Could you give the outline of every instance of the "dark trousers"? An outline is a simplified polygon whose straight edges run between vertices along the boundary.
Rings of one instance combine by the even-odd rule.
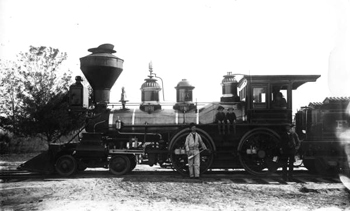
[[[294,154],[286,154],[281,157],[281,161],[283,162],[282,167],[282,176],[284,180],[291,179],[292,179],[293,175],[294,162],[295,162]],[[287,168],[288,166],[288,170],[287,172]]]

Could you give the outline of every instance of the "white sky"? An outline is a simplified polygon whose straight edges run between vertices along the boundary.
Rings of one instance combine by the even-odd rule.
[[[50,46],[68,53],[66,68],[71,70],[76,75],[81,75],[79,58],[89,55],[88,48],[92,48],[108,42],[115,46],[116,56],[125,60],[124,70],[112,90],[111,101],[116,102],[120,99],[121,86],[125,87],[129,101],[141,101],[140,87],[148,74],[148,63],[152,61],[155,74],[163,78],[165,89],[165,101],[175,102],[176,98],[175,86],[185,77],[195,86],[193,98],[200,102],[219,101],[221,96],[221,81],[227,72],[250,74],[276,74],[281,75],[304,74],[321,74],[317,82],[304,85],[294,92],[294,110],[311,102],[319,102],[330,96],[350,96],[350,77],[349,28],[350,20],[349,16],[350,0],[293,0],[289,1],[277,0],[230,0],[226,1],[202,0],[195,1],[185,0],[169,1],[159,0],[121,1],[113,0],[109,1],[65,0],[56,1],[44,0],[0,0],[0,59],[11,60],[21,51],[28,51],[30,45],[37,46]]]

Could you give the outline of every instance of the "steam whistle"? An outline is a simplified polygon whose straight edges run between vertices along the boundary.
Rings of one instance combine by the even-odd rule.
[[[126,104],[127,101],[128,103],[128,100],[126,100],[126,94],[125,89],[123,86],[122,89],[121,98],[119,102],[123,103],[122,104],[122,108],[123,110],[127,109],[125,108]]]

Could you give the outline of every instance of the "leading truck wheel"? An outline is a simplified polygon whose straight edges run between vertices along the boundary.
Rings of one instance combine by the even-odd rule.
[[[184,176],[188,176],[189,174],[188,163],[187,155],[184,150],[186,138],[189,133],[189,129],[185,129],[181,131],[176,135],[175,135],[169,146],[170,154],[171,161],[173,169],[174,169],[182,175]],[[203,141],[209,151],[204,151],[200,153],[200,174],[202,174],[208,170],[208,169],[211,165],[213,161],[214,155],[214,149],[212,141],[210,139],[209,135],[207,134],[202,130],[198,128],[197,127],[197,131],[201,136]]]
[[[258,130],[251,132],[243,137],[240,142],[238,147],[239,155],[239,159],[241,164],[248,173],[259,176],[263,176],[269,174],[269,170],[272,169],[277,170],[279,165],[276,161],[279,150],[278,144],[279,140],[276,135],[272,134],[272,132],[266,131]]]
[[[56,162],[55,167],[57,173],[62,176],[70,176],[74,173],[76,172],[77,168],[77,163],[74,157],[70,155],[64,155],[60,157],[59,157]]]
[[[131,163],[129,157],[125,155],[116,155],[111,158],[109,162],[109,171],[113,174],[119,176],[125,174],[130,171],[131,165]]]

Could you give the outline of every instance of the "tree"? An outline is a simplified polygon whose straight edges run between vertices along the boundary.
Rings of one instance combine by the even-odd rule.
[[[19,111],[20,104],[18,99],[17,94],[21,92],[20,81],[17,77],[18,73],[18,67],[16,63],[12,61],[8,61],[4,62],[0,62],[0,72],[1,76],[0,85],[0,100],[1,98],[0,105],[0,125],[5,129],[10,131],[15,132],[18,125],[15,124],[15,120],[18,115],[17,111]]]
[[[18,135],[26,136],[31,135],[44,134],[48,141],[52,141],[53,138],[64,134],[73,128],[71,124],[73,120],[69,118],[75,115],[68,113],[67,93],[69,86],[72,82],[71,72],[68,70],[64,72],[59,71],[63,63],[67,58],[67,53],[61,52],[57,49],[50,47],[36,47],[30,46],[29,52],[20,52],[16,62],[0,62],[1,66],[0,74],[3,76],[0,82],[0,98],[3,99],[0,106],[1,117],[0,122],[0,126]],[[61,117],[66,118],[64,122],[58,122],[63,121]]]
[[[57,139],[63,135],[66,135],[73,131],[78,130],[83,125],[85,121],[85,117],[84,113],[69,112],[69,106],[68,99],[69,97],[67,93],[60,93],[51,98],[47,104],[43,106],[37,111],[33,114],[35,121],[30,124],[35,127],[35,132],[45,135],[46,139],[50,142],[53,140]]]

